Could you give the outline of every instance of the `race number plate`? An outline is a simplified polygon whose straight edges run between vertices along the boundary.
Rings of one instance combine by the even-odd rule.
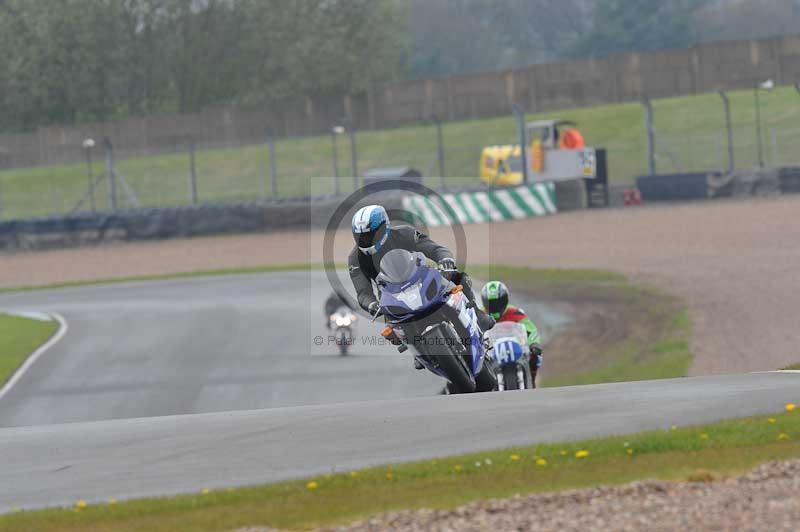
[[[513,363],[520,359],[524,353],[521,345],[516,341],[512,339],[502,339],[495,342],[493,353],[494,358],[501,364]]]

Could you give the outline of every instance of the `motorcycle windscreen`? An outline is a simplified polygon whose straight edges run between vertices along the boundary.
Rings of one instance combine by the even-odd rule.
[[[498,322],[494,327],[485,333],[485,337],[493,343],[505,338],[513,338],[522,345],[527,345],[527,330],[523,324],[516,322]]]
[[[381,260],[380,265],[380,269],[383,279],[390,283],[397,284],[401,284],[410,279],[416,270],[417,266],[415,259],[412,253],[402,249],[396,249],[388,252]]]

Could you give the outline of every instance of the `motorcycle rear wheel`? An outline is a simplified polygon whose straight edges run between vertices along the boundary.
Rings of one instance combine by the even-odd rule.
[[[503,367],[503,377],[505,388],[505,390],[520,390],[520,384],[517,373],[517,364],[509,364]],[[523,382],[523,388],[527,388],[526,383]]]

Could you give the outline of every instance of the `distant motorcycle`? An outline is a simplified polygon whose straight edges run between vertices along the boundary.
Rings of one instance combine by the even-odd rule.
[[[349,308],[342,306],[337,309],[329,318],[330,322],[330,326],[337,345],[339,349],[340,355],[344,356],[348,354],[349,347],[353,345],[355,324],[357,317]]]
[[[491,344],[490,353],[497,366],[496,376],[499,390],[526,389],[535,388],[535,383],[531,377],[529,362],[530,355],[527,340],[527,331],[524,325],[516,322],[499,322],[485,334]]]
[[[424,368],[448,380],[448,393],[466,393],[496,390],[496,378],[491,361],[486,355],[483,339],[478,325],[474,302],[468,301],[460,286],[455,285],[442,275],[455,272],[441,271],[429,265],[428,260],[423,254],[397,249],[387,253],[380,262],[380,272],[376,279],[380,292],[380,310],[387,319],[387,325],[382,334],[403,352],[410,346],[416,351],[415,358]]]

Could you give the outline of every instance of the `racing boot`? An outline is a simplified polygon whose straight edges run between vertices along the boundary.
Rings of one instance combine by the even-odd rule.
[[[460,272],[459,278],[453,281],[462,286],[462,291],[470,302],[469,306],[475,309],[478,325],[484,333],[494,327],[496,320],[477,306],[477,301],[472,286],[471,278],[464,272]]]
[[[530,346],[529,366],[531,377],[532,387],[536,389],[536,378],[538,371],[541,367],[543,362],[542,349],[538,344],[534,344]]]

